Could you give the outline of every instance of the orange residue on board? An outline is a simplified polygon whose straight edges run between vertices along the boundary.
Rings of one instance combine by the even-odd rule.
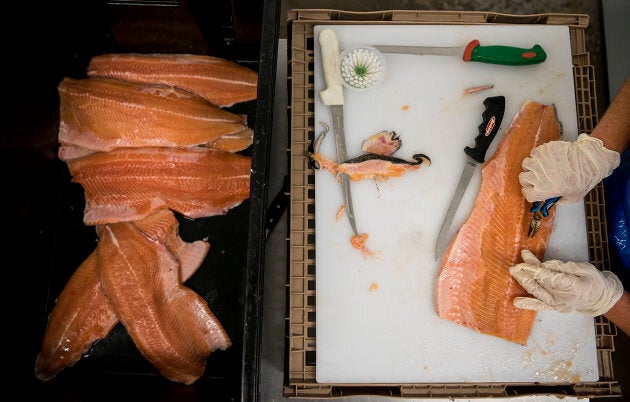
[[[339,222],[344,214],[346,209],[345,205],[341,205],[336,214],[336,221]]]
[[[370,292],[374,292],[374,291],[378,290],[379,286],[376,282],[374,282],[370,284],[369,290]]]
[[[525,351],[522,357],[522,366],[525,368],[529,367],[529,366],[534,360],[535,352],[532,350],[529,350]]]
[[[379,257],[379,252],[374,252],[367,248],[365,244],[367,240],[368,236],[366,233],[364,233],[360,235],[353,235],[351,238],[351,243],[353,247],[362,251],[363,258],[367,260],[367,257]]]
[[[570,361],[559,361],[552,364],[547,373],[560,380],[567,381],[575,375],[570,373],[569,369],[572,364]]]
[[[405,111],[409,110],[410,106],[408,105],[404,105],[400,108],[404,111]]]
[[[362,249],[365,245],[366,240],[367,242],[368,235],[364,233],[365,234],[357,235],[353,235],[351,238],[351,243],[353,247],[357,249]]]

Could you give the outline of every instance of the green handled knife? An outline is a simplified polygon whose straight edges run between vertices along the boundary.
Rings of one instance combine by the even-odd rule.
[[[474,148],[468,147],[463,148],[466,155],[466,163],[460,177],[456,190],[452,197],[438,235],[435,251],[435,259],[437,260],[444,252],[451,239],[448,236],[450,227],[461,200],[477,167],[485,162],[485,154],[498,131],[503,118],[505,107],[505,98],[502,96],[487,97],[483,102],[486,108],[482,115],[483,119],[482,123],[478,126],[478,134],[475,140],[475,144]]]
[[[536,64],[544,62],[547,56],[545,51],[540,45],[536,44],[529,49],[509,46],[496,45],[488,46],[482,46],[479,41],[475,39],[470,42],[466,47],[437,47],[415,46],[403,46],[371,45],[376,49],[384,53],[392,53],[422,55],[437,55],[461,57],[463,61],[468,62],[472,61],[485,63],[516,66]]]

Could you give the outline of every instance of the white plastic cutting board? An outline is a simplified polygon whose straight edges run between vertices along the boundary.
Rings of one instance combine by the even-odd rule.
[[[322,121],[332,128],[319,151],[335,160],[331,113],[317,95],[325,86],[317,37],[322,28],[334,28],[341,49],[359,44],[388,45],[465,46],[471,39],[479,39],[482,45],[510,45],[528,48],[537,43],[547,51],[548,59],[540,65],[514,67],[462,62],[458,57],[385,54],[387,75],[381,85],[367,92],[345,91],[345,126],[349,158],[359,156],[362,140],[382,130],[394,130],[404,143],[395,156],[407,159],[419,151],[431,157],[432,164],[377,185],[371,180],[351,183],[359,233],[369,233],[368,247],[380,253],[380,258],[365,258],[350,245],[351,229],[346,219],[335,220],[342,200],[340,187],[328,170],[315,172],[316,225],[316,380],[327,383],[509,382],[569,383],[598,380],[594,319],[579,314],[539,313],[526,347],[477,332],[437,317],[433,307],[433,285],[440,263],[433,258],[438,230],[464,164],[464,146],[473,145],[487,96],[505,95],[506,108],[502,126],[486,157],[492,156],[500,139],[523,102],[528,99],[555,104],[567,140],[575,140],[578,136],[569,30],[566,26],[498,25],[323,25],[315,27],[315,115],[316,135]],[[557,206],[557,219],[545,258],[579,261],[588,260],[584,206],[580,203],[569,206]],[[474,176],[463,199],[451,229],[452,235],[471,212],[480,185],[480,170]],[[465,88],[494,83],[494,88],[463,96]]]

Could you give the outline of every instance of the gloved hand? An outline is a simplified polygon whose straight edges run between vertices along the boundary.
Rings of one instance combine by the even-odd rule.
[[[585,134],[580,134],[576,142],[562,141],[553,141],[539,145],[533,149],[529,157],[525,158],[522,163],[523,172],[518,175],[523,194],[528,202],[541,201],[558,196],[563,197],[558,201],[558,205],[566,205],[579,201],[594,187],[603,179],[611,174],[614,169],[620,165],[620,156],[618,152],[605,148],[601,140]]]
[[[516,297],[513,302],[515,307],[537,311],[554,310],[561,312],[577,311],[594,317],[608,312],[622,296],[624,290],[622,284],[616,275],[609,271],[601,271],[589,263],[564,262],[557,260],[550,260],[542,263],[528,250],[522,250],[521,255],[524,262],[511,267],[509,271],[524,289],[537,298],[525,297]]]

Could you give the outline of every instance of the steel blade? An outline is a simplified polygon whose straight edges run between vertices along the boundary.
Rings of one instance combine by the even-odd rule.
[[[335,142],[337,157],[337,162],[341,164],[347,160],[347,156],[345,138],[344,128],[343,111],[343,105],[331,105],[330,107],[332,114],[333,123],[333,127]]]
[[[451,239],[448,235],[454,217],[460,204],[462,198],[467,188],[473,174],[479,163],[467,156],[466,164],[463,169],[456,189],[453,195],[440,229],[436,243],[435,254],[436,261],[444,252]]]
[[[341,181],[342,193],[344,201],[346,208],[346,212],[349,219],[352,230],[354,235],[358,235],[353,207],[353,205],[350,187],[350,177],[346,174],[341,174]]]
[[[412,54],[417,55],[430,55],[451,56],[462,57],[466,48],[460,47],[439,47],[417,46],[400,46],[378,45],[373,45],[374,48],[384,53]]]
[[[343,120],[343,105],[330,105],[333,121],[333,127],[338,163],[344,163],[347,159],[344,127]],[[350,187],[350,179],[347,174],[341,174],[341,181],[342,193],[347,215],[354,235],[358,235],[353,207],[352,197]]]

